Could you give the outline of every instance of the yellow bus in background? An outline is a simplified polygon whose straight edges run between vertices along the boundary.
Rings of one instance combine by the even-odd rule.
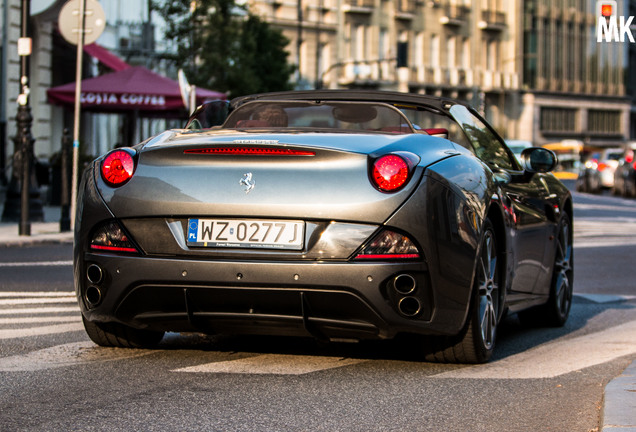
[[[552,151],[557,155],[558,160],[558,164],[553,173],[557,178],[564,179],[577,179],[581,161],[581,153],[583,150],[584,145],[582,141],[576,140],[564,140],[559,142],[544,144],[543,147]]]

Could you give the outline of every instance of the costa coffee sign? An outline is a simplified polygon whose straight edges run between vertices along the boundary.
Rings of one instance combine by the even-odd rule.
[[[127,93],[120,94],[110,93],[103,93],[81,92],[81,104],[94,105],[115,105],[120,106],[122,105],[151,107],[162,107],[166,105],[165,97],[161,95],[147,95]]]

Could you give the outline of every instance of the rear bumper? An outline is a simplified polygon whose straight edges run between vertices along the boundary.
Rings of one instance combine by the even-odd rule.
[[[425,262],[394,263],[219,261],[120,256],[108,254],[85,253],[78,269],[78,296],[82,312],[89,321],[117,321],[133,327],[167,331],[201,331],[207,333],[236,333],[314,336],[323,339],[353,338],[358,339],[392,338],[399,333],[442,334],[456,334],[460,328],[448,328],[448,321],[461,323],[463,311],[455,309],[443,311],[437,305]],[[395,289],[393,282],[397,275],[412,275],[415,285],[412,292],[402,293]],[[92,264],[99,266],[101,278],[88,278],[86,269]],[[435,316],[444,316],[443,324],[436,324]],[[404,314],[404,298],[410,307]],[[457,314],[456,320],[447,315]]]

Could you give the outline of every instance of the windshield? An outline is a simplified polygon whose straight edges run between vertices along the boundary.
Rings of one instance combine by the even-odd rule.
[[[398,110],[390,105],[379,103],[355,102],[323,102],[319,103],[300,101],[289,102],[273,101],[256,101],[242,105],[232,112],[224,124],[222,128],[233,129],[258,128],[285,128],[318,130],[325,129],[333,129],[408,134],[415,132],[409,120]]]

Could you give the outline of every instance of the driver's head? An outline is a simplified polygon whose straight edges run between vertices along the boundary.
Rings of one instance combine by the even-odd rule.
[[[288,118],[286,113],[282,107],[275,105],[267,105],[260,109],[256,114],[256,119],[261,120],[267,121],[270,126],[275,127],[286,127],[288,123]]]

